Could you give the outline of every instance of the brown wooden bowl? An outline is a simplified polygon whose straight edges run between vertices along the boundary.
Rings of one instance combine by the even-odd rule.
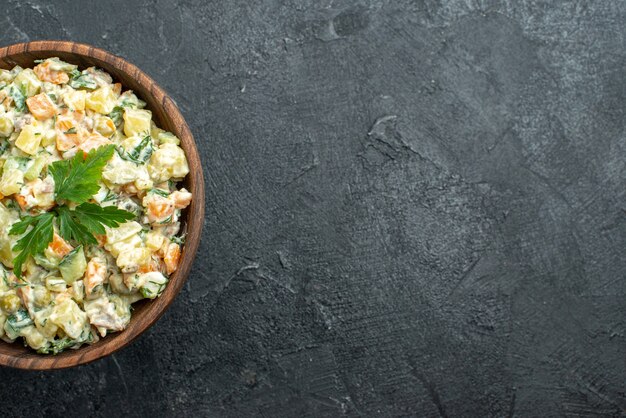
[[[153,118],[159,127],[172,132],[179,137],[189,163],[190,173],[182,183],[193,195],[193,200],[182,216],[182,228],[188,235],[182,252],[180,266],[172,276],[163,294],[158,299],[141,301],[133,305],[134,309],[129,325],[124,331],[109,335],[93,345],[82,347],[76,350],[69,349],[57,355],[49,355],[39,354],[17,341],[11,344],[0,341],[0,365],[32,370],[43,370],[67,368],[87,363],[108,355],[127,345],[158,320],[172,302],[181,289],[186,279],[199,244],[204,218],[204,185],[202,168],[197,149],[192,134],[179,110],[171,98],[148,76],[137,67],[123,59],[103,50],[88,45],[65,41],[34,41],[0,48],[0,68],[9,69],[17,65],[27,68],[34,66],[34,60],[56,56],[83,69],[90,66],[96,66],[105,70],[117,81],[122,83],[124,90],[131,89],[147,104],[146,108],[152,111]]]

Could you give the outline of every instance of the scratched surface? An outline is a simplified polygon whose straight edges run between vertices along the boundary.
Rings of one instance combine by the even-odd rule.
[[[69,39],[97,45],[129,59],[155,78],[176,99],[197,138],[205,166],[207,219],[199,254],[187,286],[162,320],[130,347],[109,358],[81,368],[53,373],[30,373],[0,369],[0,415],[5,416],[356,416],[620,416],[626,409],[625,275],[626,271],[626,130],[626,3],[619,1],[331,1],[135,1],[3,1],[0,44],[47,38]]]

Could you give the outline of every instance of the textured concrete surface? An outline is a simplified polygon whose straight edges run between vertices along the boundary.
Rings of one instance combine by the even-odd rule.
[[[334,1],[330,0],[266,1],[4,1],[0,29],[0,44],[47,38],[69,39],[101,46],[138,64],[174,96],[196,135],[205,164],[207,219],[201,249],[188,285],[162,320],[132,346],[107,359],[76,369],[47,374],[0,369],[0,408],[2,416],[396,416],[621,416],[626,409],[625,288],[626,248],[626,116],[626,3],[622,1]]]

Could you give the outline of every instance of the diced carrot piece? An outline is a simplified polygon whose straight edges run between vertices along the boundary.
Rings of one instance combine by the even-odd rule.
[[[115,83],[112,90],[116,95],[120,95],[121,93],[122,87],[121,83]]]
[[[61,133],[57,133],[56,142],[57,149],[60,151],[66,151],[76,146],[76,141],[69,135]]]
[[[41,93],[31,97],[25,100],[29,110],[37,120],[45,120],[50,118],[54,116],[56,112],[55,106],[51,99],[45,93]]]
[[[174,206],[172,202],[168,199],[162,198],[163,199],[156,198],[148,203],[148,217],[151,222],[161,221],[174,214]]]
[[[106,265],[102,263],[98,257],[94,257],[88,263],[84,279],[85,289],[86,296],[90,296],[95,288],[99,285],[103,283],[106,277]]]
[[[56,125],[56,129],[63,131],[66,131],[72,128],[75,128],[75,125],[72,120],[69,119],[65,117],[59,117],[57,120]]]
[[[70,118],[66,115],[58,117],[56,124],[56,143],[58,151],[66,151],[76,146],[79,142],[77,127],[73,119]]]
[[[55,232],[53,236],[53,241],[49,244],[49,248],[59,257],[61,258],[68,254],[68,253],[72,251],[73,247],[68,243],[60,236]]]
[[[17,201],[19,205],[22,210],[26,209],[27,205],[27,202],[25,197],[19,194],[16,194],[15,196],[15,200]]]
[[[190,203],[192,198],[192,194],[183,189],[183,190],[173,192],[170,196],[174,203],[176,208],[183,209],[187,207]]]
[[[78,147],[85,152],[89,152],[90,150],[95,149],[101,146],[106,145],[112,143],[108,139],[99,134],[96,133],[92,134],[84,141]]]
[[[162,262],[160,258],[156,256],[152,256],[151,259],[149,263],[145,264],[139,266],[138,272],[141,273],[146,273],[156,271],[161,271],[162,267]]]
[[[45,62],[38,65],[33,69],[38,78],[43,81],[49,82],[55,84],[61,84],[69,82],[69,76],[64,72],[60,71],[56,71],[49,68],[50,62]]]
[[[170,274],[174,272],[177,268],[179,263],[181,254],[181,250],[179,245],[175,243],[170,243],[167,247],[165,252],[164,259],[165,264],[167,273]]]
[[[141,274],[153,271],[150,265],[149,264],[145,264],[138,267],[138,273],[142,273]]]
[[[73,119],[77,122],[81,122],[84,118],[85,116],[85,112],[80,110],[74,110],[73,112],[72,110],[72,115]]]

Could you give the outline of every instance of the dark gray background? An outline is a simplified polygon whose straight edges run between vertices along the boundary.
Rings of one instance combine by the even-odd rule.
[[[626,410],[625,272],[626,266],[625,2],[621,1],[416,1],[145,1],[2,1],[0,44],[52,38],[81,41],[105,48],[137,64],[174,96],[191,127],[203,157],[207,196],[204,237],[188,284],[166,315],[134,344],[113,356],[81,368],[48,374],[0,369],[0,415],[93,416],[337,416],[618,416]]]

